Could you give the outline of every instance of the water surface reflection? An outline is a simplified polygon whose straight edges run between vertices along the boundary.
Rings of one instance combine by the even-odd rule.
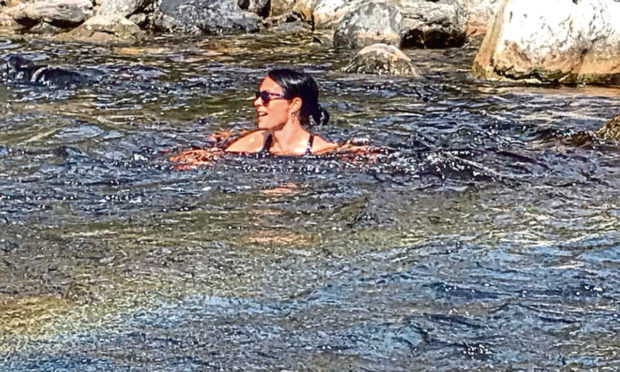
[[[431,365],[438,369],[612,369],[618,364],[619,300],[619,152],[616,145],[593,141],[576,147],[567,138],[577,131],[594,130],[620,111],[619,89],[611,87],[545,88],[476,81],[467,74],[474,50],[410,51],[423,73],[422,79],[372,77],[338,72],[350,55],[318,43],[309,35],[255,36],[184,41],[162,38],[134,47],[113,47],[17,40],[0,43],[3,53],[21,53],[38,62],[89,73],[94,83],[67,88],[0,83],[0,236],[2,288],[0,306],[1,370],[211,370],[305,369],[404,370]],[[333,123],[320,131],[335,140],[366,138],[387,150],[377,163],[347,162],[332,157],[276,158],[225,156],[212,166],[185,172],[177,171],[166,160],[169,153],[207,144],[213,131],[253,127],[252,93],[268,67],[297,64],[299,60],[318,80]]]

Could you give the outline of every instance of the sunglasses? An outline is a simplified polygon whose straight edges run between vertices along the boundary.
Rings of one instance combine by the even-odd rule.
[[[257,100],[260,96],[263,105],[268,105],[270,101],[270,100],[279,99],[287,99],[287,96],[284,94],[276,93],[265,91],[258,91],[254,93]]]

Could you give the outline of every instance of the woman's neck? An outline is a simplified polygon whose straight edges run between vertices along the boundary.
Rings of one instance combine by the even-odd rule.
[[[298,118],[292,117],[284,126],[271,132],[273,143],[271,147],[273,153],[283,155],[303,155],[306,151],[310,133],[303,128]]]

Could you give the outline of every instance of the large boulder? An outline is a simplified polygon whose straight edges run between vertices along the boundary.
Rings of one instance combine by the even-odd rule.
[[[153,23],[155,28],[171,32],[178,32],[196,34],[214,34],[238,32],[258,32],[261,19],[258,15],[240,10],[236,0],[160,0],[153,15]]]
[[[612,119],[597,131],[596,130],[595,135],[606,140],[620,141],[620,115],[618,115]]]
[[[359,48],[377,43],[381,43],[393,45],[399,45],[401,37],[400,34],[400,25],[403,17],[397,7],[387,3],[376,3],[372,2],[361,6],[350,12],[342,19],[335,29],[333,43],[337,47],[341,46]]]
[[[466,39],[468,13],[465,7],[455,0],[432,1],[428,0],[393,0],[389,2],[381,2],[377,1],[365,2],[361,5],[356,0],[347,3],[348,7],[338,9],[347,11],[335,28],[334,39],[334,46],[362,47],[378,42],[397,45],[403,48],[440,48],[462,46]],[[347,0],[319,0],[318,5],[313,9],[312,18],[318,28],[320,24],[317,20],[317,9],[324,4],[334,4],[339,1]]]
[[[92,16],[93,12],[93,4],[91,0],[43,0],[30,3],[23,3],[15,7],[9,9],[9,15],[17,22],[27,28],[31,28],[41,23],[46,23],[55,27],[64,28],[70,28],[78,25],[82,23]]]
[[[97,15],[108,15],[119,14],[125,17],[129,17],[133,14],[143,10],[153,2],[153,0],[102,0],[101,5],[98,11],[97,10]]]
[[[144,35],[142,30],[137,25],[126,18],[121,14],[93,16],[83,24],[69,32],[60,36],[70,40],[78,40],[103,43],[112,42],[131,42],[136,41]]]
[[[378,43],[366,47],[359,51],[349,64],[344,68],[344,72],[355,73],[387,75],[395,75],[418,76],[419,74],[417,70],[412,63],[410,58],[400,50],[392,45]]]
[[[498,12],[492,27],[487,33],[475,59],[472,69],[475,76],[486,79],[499,80],[516,80],[531,83],[620,83],[620,14],[620,2],[605,0],[547,0],[543,1],[525,0],[505,0]]]
[[[397,0],[403,18],[401,25],[401,39],[400,44],[401,48],[440,48],[461,46],[466,41],[466,35],[468,14],[465,8],[457,2],[436,2],[421,0]]]

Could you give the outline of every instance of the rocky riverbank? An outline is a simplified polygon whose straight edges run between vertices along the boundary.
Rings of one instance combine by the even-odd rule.
[[[36,0],[32,1],[0,0],[0,32],[4,34],[32,34],[69,41],[134,43],[150,35],[165,33],[185,34],[194,36],[228,33],[254,33],[277,30],[281,32],[305,31],[326,34],[333,47],[359,50],[378,43],[373,48],[382,52],[355,57],[355,66],[348,69],[353,72],[403,74],[402,66],[385,62],[404,59],[398,49],[439,48],[459,47],[482,44],[472,67],[473,75],[483,79],[516,81],[526,83],[554,83],[569,84],[594,83],[620,85],[620,23],[614,21],[620,13],[620,2],[609,0],[548,0],[544,2],[505,0],[205,0]],[[405,69],[409,75],[417,75],[412,66]]]

